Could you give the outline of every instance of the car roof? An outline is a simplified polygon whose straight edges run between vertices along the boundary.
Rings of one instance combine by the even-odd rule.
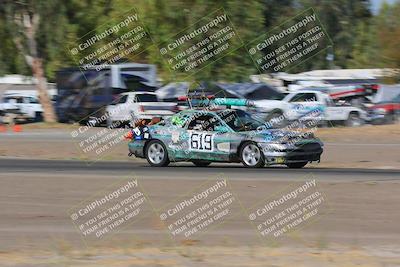
[[[316,90],[312,90],[308,89],[309,90],[304,90],[294,91],[290,93],[292,95],[298,93],[312,93],[316,94],[315,93],[325,96],[329,96],[329,94],[325,93],[326,92]]]
[[[135,91],[133,92],[129,92],[121,93],[121,95],[137,94],[145,94],[158,95],[154,92],[140,91]]]
[[[37,96],[29,94],[25,94],[11,93],[6,93],[2,95],[4,96],[2,97],[30,97],[37,98]]]
[[[215,114],[220,111],[235,111],[235,109],[209,109],[211,110],[205,109],[187,109],[177,113],[180,114],[190,114],[199,113],[201,112],[206,114],[207,113]]]

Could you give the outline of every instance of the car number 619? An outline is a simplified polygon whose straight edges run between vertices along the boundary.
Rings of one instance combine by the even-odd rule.
[[[212,151],[213,149],[213,134],[203,133],[198,133],[194,132],[190,134],[189,142],[191,151],[192,150],[205,151]]]

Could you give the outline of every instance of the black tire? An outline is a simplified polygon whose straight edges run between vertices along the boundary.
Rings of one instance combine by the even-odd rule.
[[[119,124],[115,121],[113,121],[107,118],[106,123],[106,127],[110,129],[113,129],[118,128]]]
[[[239,154],[240,155],[240,159],[242,163],[245,167],[252,168],[260,168],[264,166],[265,165],[265,161],[264,156],[262,149],[259,148],[256,143],[252,142],[246,142],[241,146]],[[258,148],[259,154],[257,158],[257,155],[249,156],[251,157],[246,159],[247,156],[252,150],[255,154]]]
[[[307,165],[308,162],[297,162],[295,163],[288,163],[285,165],[289,168],[292,168],[297,169],[302,168]]]
[[[196,160],[192,161],[193,164],[198,167],[206,167],[210,165],[212,163],[209,161],[203,161],[199,160]]]
[[[350,127],[355,127],[362,126],[364,123],[362,119],[360,117],[358,113],[350,113],[348,118],[345,122],[345,126]]]
[[[146,145],[145,150],[145,156],[148,162],[151,166],[158,167],[163,167],[167,166],[170,162],[167,150],[165,146],[161,141],[157,140],[152,140]],[[156,153],[156,150],[160,150],[157,152],[164,153],[161,155],[162,154],[155,155],[152,153]]]
[[[43,116],[42,112],[36,112],[35,115],[34,122],[39,122],[43,121]]]
[[[399,122],[399,115],[394,113],[390,113],[392,114],[387,114],[384,119],[384,124],[395,124]]]
[[[400,123],[400,112],[395,112],[393,115],[393,123],[396,124]]]

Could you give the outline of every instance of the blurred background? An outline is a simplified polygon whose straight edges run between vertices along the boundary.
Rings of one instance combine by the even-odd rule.
[[[3,118],[3,122],[14,121],[78,122],[91,116],[98,117],[106,112],[106,106],[119,98],[121,93],[133,91],[156,91],[158,101],[177,101],[177,97],[194,88],[204,87],[213,92],[222,92],[226,96],[259,100],[265,99],[281,100],[284,95],[277,98],[276,91],[286,94],[291,91],[302,89],[317,89],[329,94],[336,103],[341,101],[360,108],[376,117],[364,118],[364,122],[373,120],[378,116],[384,122],[395,120],[397,106],[370,108],[375,103],[396,103],[399,91],[396,85],[377,94],[384,84],[397,84],[400,61],[398,50],[400,39],[400,3],[395,1],[352,1],[348,0],[332,1],[291,0],[275,1],[270,0],[230,1],[74,1],[4,1],[0,5],[0,96],[2,100],[0,111],[4,115],[13,113],[12,118]],[[317,15],[332,44],[319,53],[282,73],[260,72],[243,46],[233,51],[189,76],[180,70],[172,71],[166,60],[160,55],[159,45],[172,39],[177,34],[189,33],[210,13],[221,8],[228,14],[230,22],[243,44],[247,44],[310,7]],[[94,36],[122,21],[130,11],[139,14],[139,20],[147,34],[141,41],[140,53],[130,53],[113,64],[130,63],[134,65],[118,65],[118,73],[111,74],[111,67],[102,71],[82,71],[80,59],[99,48],[98,44],[92,46],[82,55],[73,55],[71,48],[78,47],[88,35]],[[115,39],[127,33],[121,30],[112,33],[109,37]]]

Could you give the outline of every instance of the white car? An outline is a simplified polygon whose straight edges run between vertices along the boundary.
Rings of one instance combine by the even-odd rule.
[[[21,94],[16,94],[4,94],[2,101],[0,105],[0,109],[3,114],[12,113],[16,114],[16,120],[41,121],[42,119],[43,109],[37,97],[33,95]]]
[[[293,92],[285,96],[282,101],[270,100],[264,100],[254,101],[257,111],[264,113],[264,118],[267,120],[276,120],[284,115],[286,121],[292,121],[300,119],[307,120],[317,119],[314,117],[308,117],[316,114],[310,111],[317,110],[317,109],[321,111],[319,115],[318,120],[324,123],[330,122],[337,123],[341,123],[347,126],[358,126],[363,124],[367,118],[367,113],[363,110],[359,108],[351,106],[339,106],[334,103],[330,96],[324,93],[310,90],[311,91],[301,91]]]
[[[155,117],[167,117],[172,115],[176,113],[177,109],[177,103],[161,102],[157,99],[157,94],[152,92],[129,92],[127,93],[122,93],[118,101],[112,104],[107,106],[106,110],[107,122],[108,127],[116,126],[120,125],[120,124],[142,119],[147,119],[149,120]]]

